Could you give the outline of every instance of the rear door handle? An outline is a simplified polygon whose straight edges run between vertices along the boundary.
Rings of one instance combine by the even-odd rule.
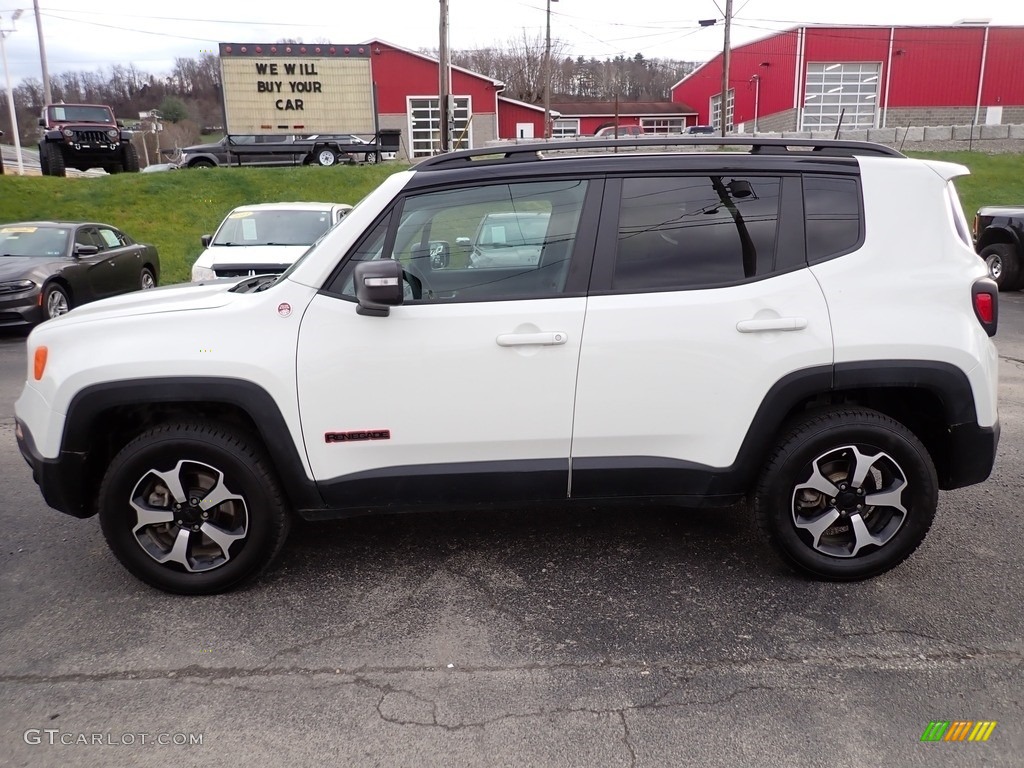
[[[807,318],[797,317],[780,317],[776,318],[750,319],[737,322],[736,329],[742,333],[750,333],[774,331],[796,331],[805,329],[808,324]]]
[[[506,347],[532,345],[561,345],[567,343],[567,334],[563,332],[539,332],[535,333],[521,333],[501,334],[496,337],[496,343],[500,346]]]

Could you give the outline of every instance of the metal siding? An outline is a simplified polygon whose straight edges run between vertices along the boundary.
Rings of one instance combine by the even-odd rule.
[[[791,30],[733,49],[730,66],[730,88],[735,89],[734,122],[752,122],[754,107],[754,86],[749,80],[755,74],[761,75],[759,114],[766,115],[792,108],[793,72],[797,41],[797,30]],[[672,101],[689,105],[698,112],[697,124],[710,124],[709,103],[711,97],[721,92],[722,69],[721,56],[717,56],[671,91]],[[769,66],[761,67],[762,62],[767,62]]]
[[[439,94],[439,68],[437,62],[394,49],[380,43],[373,43],[371,55],[373,78],[378,90],[378,109],[380,113],[406,113],[406,96],[435,95]],[[488,79],[457,70],[452,71],[452,93],[457,96],[470,96],[472,114],[495,114],[495,86]]]
[[[1008,28],[994,28],[990,30],[982,97],[982,106],[1024,106],[1024,27],[1010,27]]]
[[[504,101],[499,100],[498,123],[499,138],[506,139],[517,139],[516,127],[518,123],[531,123],[534,128],[534,138],[543,138],[543,113]]]
[[[891,87],[888,107],[972,106],[976,103],[985,28],[962,27],[958,28],[896,28],[894,36]]]

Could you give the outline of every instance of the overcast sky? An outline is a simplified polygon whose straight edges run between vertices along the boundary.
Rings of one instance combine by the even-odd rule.
[[[171,0],[167,2],[143,2],[139,0],[40,0],[42,27],[51,75],[67,70],[94,70],[114,64],[135,64],[140,70],[157,75],[168,74],[176,57],[195,57],[222,42],[274,42],[283,38],[353,44],[376,38],[413,50],[438,48],[439,0],[395,0],[343,2],[324,0],[288,0],[278,3],[258,3],[251,0]],[[723,0],[558,0],[551,4],[552,36],[570,55],[603,58],[640,53],[649,58],[706,60],[722,49]],[[740,44],[798,24],[829,23],[888,25],[952,24],[964,18],[988,18],[993,24],[1024,25],[1024,0],[897,2],[893,0],[853,0],[849,2],[814,0],[734,0],[733,44]],[[454,50],[508,45],[510,38],[544,39],[545,0],[449,0],[450,40]],[[10,30],[12,13],[19,8],[25,9],[14,30],[5,39],[13,85],[26,77],[42,78],[32,0],[0,0],[0,29]],[[701,29],[698,20],[718,18],[719,25]]]

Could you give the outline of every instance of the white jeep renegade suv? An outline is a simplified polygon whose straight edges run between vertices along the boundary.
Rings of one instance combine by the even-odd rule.
[[[920,544],[933,520],[939,491],[981,482],[991,473],[997,444],[997,290],[976,254],[951,180],[968,171],[959,165],[910,159],[879,145],[805,140],[666,138],[659,152],[647,141],[606,139],[451,153],[390,177],[284,274],[197,286],[177,286],[86,305],[37,328],[28,339],[29,377],[16,406],[18,442],[49,505],[76,517],[98,516],[110,548],[132,574],[166,591],[197,594],[226,590],[265,568],[283,545],[291,514],[313,519],[448,505],[520,505],[557,500],[654,499],[686,505],[726,505],[751,496],[763,534],[794,567],[814,577],[845,580],[868,578],[898,565]],[[482,220],[493,214],[532,215],[546,223],[537,258],[482,269],[473,265],[471,244]]]

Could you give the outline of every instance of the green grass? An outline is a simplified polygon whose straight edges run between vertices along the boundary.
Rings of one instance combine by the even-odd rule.
[[[971,176],[961,177],[954,182],[959,194],[968,222],[972,220],[978,208],[984,205],[1024,205],[1024,154],[987,154],[976,152],[952,152],[936,153],[912,152],[911,156],[926,159],[949,161],[966,165],[971,171]]]
[[[191,265],[203,250],[200,235],[213,233],[226,214],[237,205],[266,202],[305,201],[356,203],[391,174],[408,166],[396,162],[379,165],[277,168],[221,168],[80,178],[0,176],[0,223],[46,219],[89,220],[112,224],[137,240],[157,246],[161,260],[161,285],[190,280]]]
[[[128,174],[91,178],[65,178],[0,176],[0,223],[38,219],[94,220],[118,226],[137,240],[155,245],[160,250],[163,284],[189,280],[191,265],[202,251],[200,235],[212,232],[231,208],[247,203],[295,201],[357,202],[390,174],[408,167],[397,162],[374,166],[267,168],[226,168],[147,174]],[[942,153],[912,153],[917,157],[959,162],[971,168],[973,174],[955,182],[969,221],[979,206],[997,204],[1024,204],[1024,154]]]

